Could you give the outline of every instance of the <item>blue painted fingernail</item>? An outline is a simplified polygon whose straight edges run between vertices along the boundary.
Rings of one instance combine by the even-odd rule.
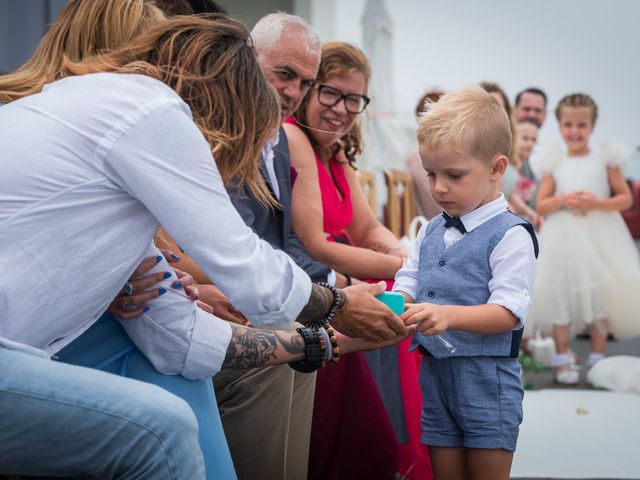
[[[160,256],[156,256],[155,260],[156,260],[157,263],[159,263],[162,259],[164,257]]]
[[[167,290],[163,288],[162,287],[159,291],[158,296],[159,294],[159,296],[164,294],[168,291]]]
[[[143,308],[143,312],[145,312],[145,313],[149,311],[150,309],[150,307],[146,306]]]
[[[172,253],[171,256],[174,259],[179,260],[180,258],[180,257]]]
[[[182,286],[182,283],[179,281],[175,281],[177,282],[174,282],[173,286],[174,288],[178,288]]]
[[[167,279],[171,277],[171,273],[169,272],[165,272],[163,276],[164,279]]]

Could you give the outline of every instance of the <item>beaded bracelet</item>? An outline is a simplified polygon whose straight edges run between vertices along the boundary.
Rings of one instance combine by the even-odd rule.
[[[325,355],[322,348],[324,345],[326,353],[327,345],[324,344],[324,340],[318,333],[316,329],[306,327],[303,327],[295,329],[302,337],[305,344],[305,359],[298,361],[289,363],[290,367],[295,370],[304,373],[314,372],[323,366],[323,361],[326,365]]]
[[[325,360],[323,368],[328,363],[332,360],[333,354],[333,345],[331,342],[331,338],[326,328],[322,327],[317,331],[322,337],[324,342],[324,346],[323,351],[325,354]]]
[[[321,350],[321,363],[319,369],[324,369],[328,362],[327,356],[328,352],[327,346],[330,344],[326,343],[322,334],[321,329],[315,331],[316,336],[317,335]]]
[[[337,338],[335,334],[335,330],[330,326],[326,326],[326,330],[329,337],[331,349],[331,357],[330,359],[331,363],[337,363],[340,358],[340,353],[337,341]]]
[[[335,316],[337,311],[344,303],[344,297],[342,292],[331,285],[325,282],[318,282],[317,285],[329,289],[333,295],[333,301],[331,306],[328,312],[322,320],[313,322],[309,322],[308,325],[316,329],[328,325]]]

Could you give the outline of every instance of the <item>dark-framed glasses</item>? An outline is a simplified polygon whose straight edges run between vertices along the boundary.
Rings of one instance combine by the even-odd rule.
[[[340,101],[344,100],[346,110],[350,113],[355,114],[363,113],[370,101],[370,98],[364,95],[349,93],[351,94],[345,94],[337,88],[323,84],[315,83],[313,88],[317,90],[317,96],[319,103],[327,107],[335,107]]]

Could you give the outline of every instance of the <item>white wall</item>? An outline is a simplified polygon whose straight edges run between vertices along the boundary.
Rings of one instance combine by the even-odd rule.
[[[549,117],[540,135],[542,140],[559,139],[553,111],[558,100],[567,93],[583,91],[592,95],[600,107],[600,118],[594,136],[594,144],[605,138],[616,137],[633,149],[640,145],[640,1],[632,0],[484,0],[385,0],[396,30],[393,54],[396,104],[398,113],[411,113],[422,91],[434,86],[450,89],[484,80],[499,82],[512,99],[518,91],[528,86],[539,86],[549,94]],[[360,21],[366,0],[341,0],[335,3],[335,39],[349,41],[362,46],[362,32]]]

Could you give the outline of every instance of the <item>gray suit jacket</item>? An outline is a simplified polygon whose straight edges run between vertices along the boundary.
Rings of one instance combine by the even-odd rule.
[[[313,260],[305,249],[301,241],[291,230],[291,166],[287,139],[284,131],[281,127],[279,134],[279,142],[276,147],[274,159],[274,166],[279,188],[281,208],[274,209],[261,205],[245,188],[238,190],[232,187],[229,192],[232,202],[248,226],[252,228],[257,235],[268,242],[275,248],[285,251],[311,278],[315,282],[327,280],[330,269],[326,266]],[[263,163],[260,170],[267,184],[272,191],[270,179],[265,165]]]

